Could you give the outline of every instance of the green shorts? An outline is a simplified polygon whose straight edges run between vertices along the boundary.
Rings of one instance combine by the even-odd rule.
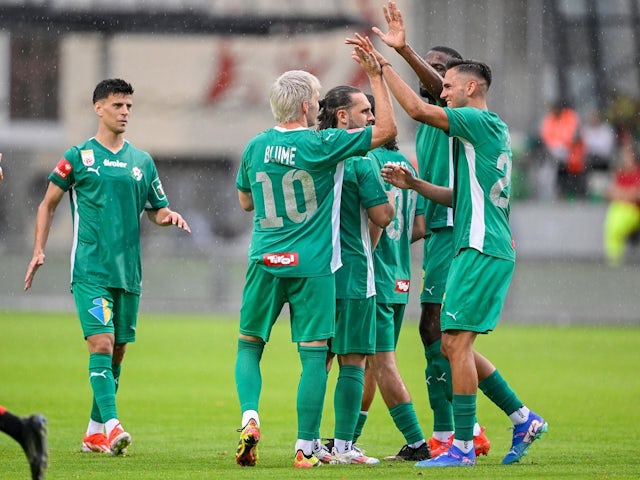
[[[140,295],[117,288],[102,287],[85,283],[74,283],[71,287],[82,329],[85,338],[95,334],[110,333],[114,335],[116,344],[135,342],[139,301]]]
[[[445,290],[447,278],[453,257],[453,227],[443,227],[434,230],[424,239],[423,268],[422,286],[420,298],[420,303],[441,303]]]
[[[296,343],[330,339],[334,333],[335,309],[335,279],[333,274],[316,277],[276,277],[257,263],[249,263],[240,312],[240,323],[239,332],[245,335],[258,337],[267,343],[272,329],[286,302],[289,304],[292,341]]]
[[[375,353],[376,337],[375,304],[375,295],[365,299],[336,299],[335,336],[331,341],[331,352],[341,355],[354,353],[370,355]]]
[[[498,322],[513,274],[516,262],[486,255],[472,248],[465,248],[453,259],[447,283],[447,288],[441,315],[441,330],[459,330],[486,333],[493,330]]]
[[[406,304],[376,303],[376,352],[390,352],[395,351],[402,325]]]

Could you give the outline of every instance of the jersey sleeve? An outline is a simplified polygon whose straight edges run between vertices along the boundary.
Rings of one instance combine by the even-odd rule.
[[[362,157],[359,159],[353,159],[358,179],[361,201],[362,205],[365,209],[388,202],[388,197],[383,186],[382,181],[374,162],[368,157]]]
[[[332,128],[315,132],[318,139],[318,146],[322,152],[315,161],[324,164],[328,161],[334,165],[342,161],[352,157],[360,157],[366,155],[370,149],[372,134],[372,126],[349,130]]]
[[[250,152],[250,145],[244,150],[236,178],[236,188],[241,191],[246,192],[251,192],[251,185],[247,169],[247,158],[249,158]]]
[[[444,108],[449,120],[449,127],[448,136],[466,139],[472,143],[478,143],[478,139],[474,139],[474,127],[480,120],[480,116],[481,110],[470,107],[450,108],[446,107]]]
[[[64,191],[68,191],[75,182],[74,169],[74,165],[76,165],[80,157],[79,149],[72,147],[65,152],[49,175],[48,179]]]
[[[147,197],[147,202],[145,206],[145,210],[156,210],[168,206],[169,202],[164,191],[161,181],[154,163],[151,160],[151,178],[154,179],[150,182]]]

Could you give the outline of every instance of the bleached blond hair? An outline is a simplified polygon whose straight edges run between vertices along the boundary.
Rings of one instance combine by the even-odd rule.
[[[311,102],[313,95],[320,90],[321,86],[320,81],[312,74],[303,70],[292,70],[284,73],[275,81],[271,88],[269,97],[271,109],[276,122],[281,123],[291,122],[297,120],[301,114],[301,104],[305,101]]]

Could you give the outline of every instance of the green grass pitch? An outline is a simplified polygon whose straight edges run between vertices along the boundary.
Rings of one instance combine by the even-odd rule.
[[[119,416],[134,440],[127,456],[119,457],[80,453],[81,440],[87,423],[91,399],[87,376],[87,352],[75,314],[23,313],[0,311],[0,402],[19,415],[42,411],[49,419],[50,464],[46,479],[135,479],[276,479],[301,478],[348,480],[437,478],[510,479],[607,479],[640,478],[640,382],[637,370],[640,360],[640,327],[568,327],[500,325],[495,333],[480,337],[475,346],[493,361],[526,404],[548,419],[550,431],[537,442],[519,465],[503,466],[499,463],[510,445],[510,421],[480,394],[478,401],[478,416],[493,444],[489,457],[480,457],[476,469],[416,469],[412,464],[384,462],[377,466],[325,466],[305,472],[292,469],[293,447],[296,438],[295,395],[300,364],[286,318],[278,322],[263,357],[263,389],[261,403],[262,438],[259,448],[260,460],[256,468],[238,468],[234,460],[240,417],[233,376],[238,319],[212,316],[141,314],[137,342],[130,345],[125,359],[118,398]],[[432,420],[423,379],[424,361],[415,323],[406,321],[398,351],[399,367],[412,394],[425,436],[431,434]],[[378,394],[360,443],[369,455],[380,457],[395,453],[404,443]],[[0,479],[29,479],[27,463],[18,445],[6,435],[0,435]],[[333,436],[332,396],[336,375],[335,366],[329,381],[321,435]]]

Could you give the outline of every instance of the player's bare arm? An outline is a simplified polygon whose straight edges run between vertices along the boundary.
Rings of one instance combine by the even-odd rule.
[[[253,211],[255,207],[254,206],[253,198],[251,192],[245,192],[238,189],[238,196],[240,205],[243,210],[248,211]]]
[[[386,202],[381,204],[371,207],[367,209],[367,214],[370,221],[381,228],[385,228],[393,219],[395,215],[395,209],[390,202]]]
[[[356,34],[356,38],[347,38],[346,42],[374,57],[381,66],[381,74],[393,95],[403,108],[413,119],[441,129],[448,132],[449,122],[447,115],[441,107],[427,104],[402,79],[395,71],[392,66],[380,52],[376,50],[369,38]],[[376,125],[379,119],[376,118]]]
[[[371,44],[369,39],[356,33],[356,38],[347,38],[344,43],[354,45],[354,49],[352,53],[352,58],[364,69],[368,76],[376,105],[376,122],[372,129],[372,137],[370,149],[383,145],[397,136],[397,127],[393,111],[390,95],[386,85],[382,77],[381,66],[372,50],[369,49],[365,50],[362,45]]]
[[[3,173],[1,165],[0,166],[0,182],[4,181],[3,180]],[[2,158],[2,153],[0,153],[0,163]]]
[[[412,243],[423,238],[426,233],[426,223],[424,214],[420,215],[416,215],[414,218],[411,241]]]
[[[451,207],[453,198],[452,188],[439,186],[423,180],[412,175],[411,171],[402,166],[388,163],[384,165],[381,171],[382,178],[389,183],[399,188],[414,190],[421,195],[437,203]]]
[[[36,216],[35,235],[33,255],[26,272],[24,283],[24,291],[28,290],[32,285],[37,270],[45,261],[45,249],[54,215],[56,209],[65,192],[54,183],[50,182],[44,197],[38,208]]]
[[[191,230],[186,221],[178,212],[173,211],[166,207],[164,207],[157,210],[148,210],[147,213],[149,219],[154,223],[160,226],[169,226],[173,225],[191,234]]]
[[[377,26],[372,28],[373,32],[388,46],[395,49],[412,68],[425,88],[433,98],[439,98],[442,88],[442,76],[418,54],[406,41],[406,30],[402,15],[395,2],[390,1],[387,6],[383,6],[383,12],[388,27],[388,31],[385,35]]]

